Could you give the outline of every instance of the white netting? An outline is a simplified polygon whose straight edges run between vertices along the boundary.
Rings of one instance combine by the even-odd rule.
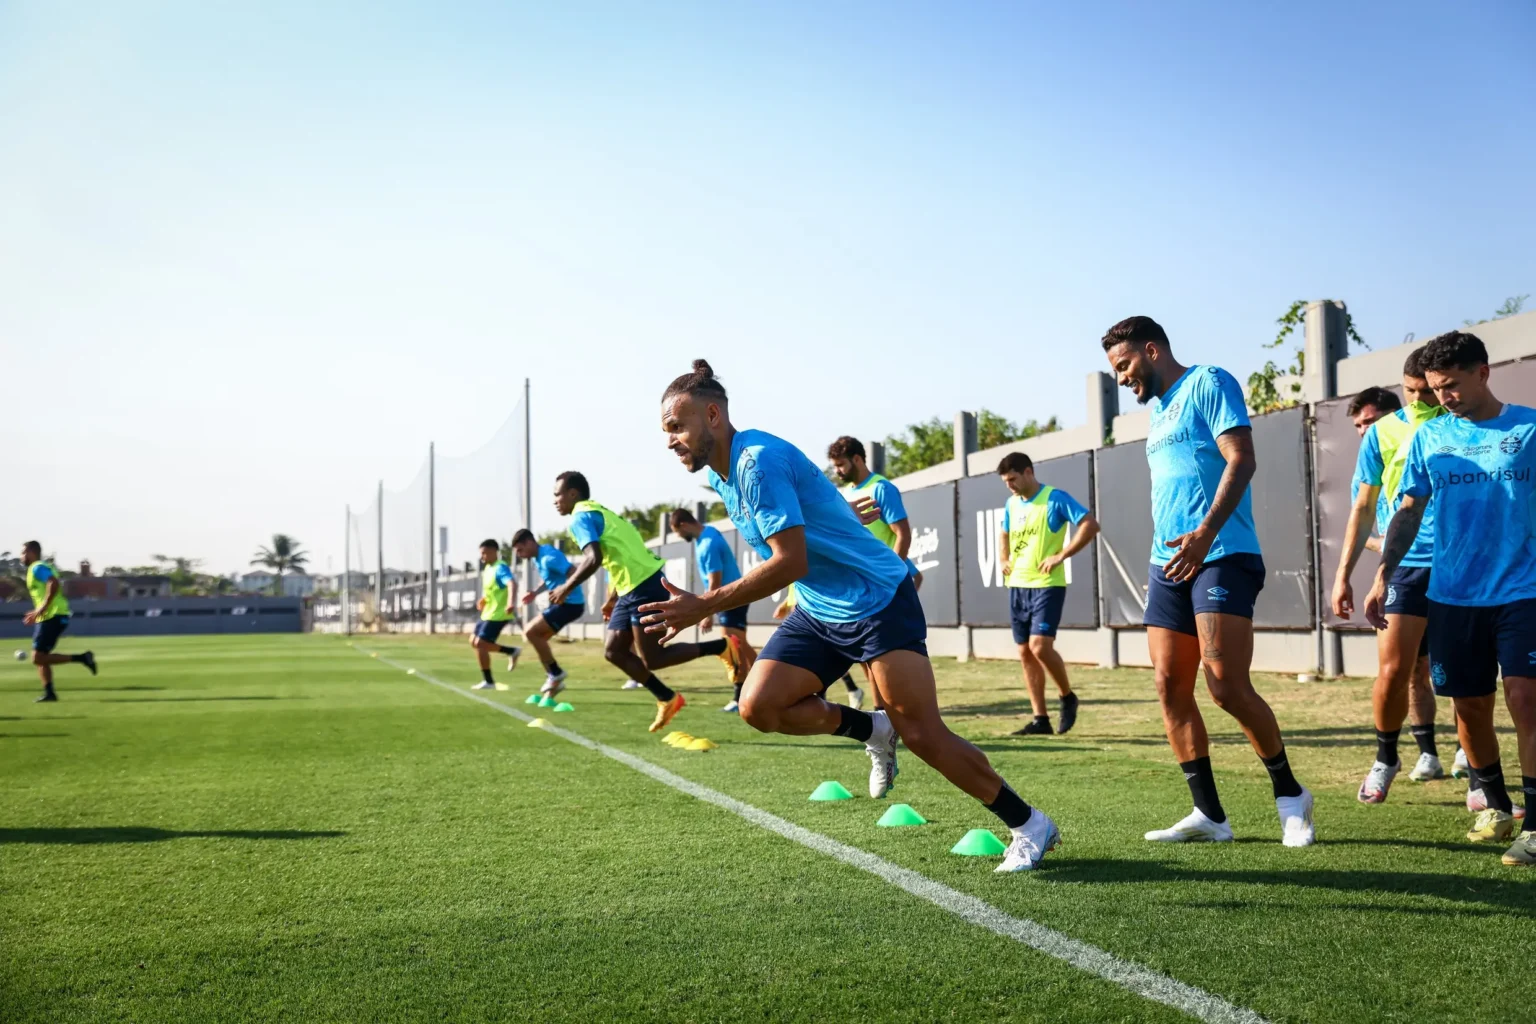
[[[442,532],[446,529],[447,553],[440,563],[462,569],[465,563],[474,561],[480,542],[492,537],[505,547],[514,533],[529,521],[523,499],[524,479],[524,416],[521,400],[487,443],[466,456],[437,455],[435,476],[437,541],[440,546]]]

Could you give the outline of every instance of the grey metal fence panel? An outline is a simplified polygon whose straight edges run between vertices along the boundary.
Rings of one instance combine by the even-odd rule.
[[[927,625],[953,627],[960,623],[957,586],[955,505],[957,489],[952,482],[903,493],[902,497],[912,534],[909,556],[923,574],[920,596]]]
[[[1257,470],[1250,489],[1255,522],[1267,572],[1265,586],[1255,606],[1254,623],[1258,627],[1312,629],[1315,621],[1310,492],[1307,467],[1305,409],[1298,407],[1255,417],[1252,421]]]
[[[1003,508],[1009,493],[999,477],[990,475],[965,478],[958,485],[960,608],[964,623],[973,626],[1009,626],[1008,590],[1003,583],[997,540]],[[1095,628],[1099,623],[1096,544],[1068,560],[1069,585],[1061,625],[1070,628]],[[1036,476],[1042,482],[1065,491],[1092,510],[1093,506],[1093,454],[1084,452],[1036,463]]]
[[[175,597],[122,600],[78,600],[72,603],[68,637],[110,636],[301,632],[304,626],[304,599],[243,595],[217,598]],[[33,629],[22,620],[31,607],[29,602],[0,603],[0,638],[30,637]]]
[[[1153,533],[1150,509],[1150,471],[1147,463],[1145,441],[1136,441],[1098,450],[1094,453],[1096,496],[1096,514],[1101,524],[1100,550],[1101,612],[1104,623],[1111,626],[1138,626],[1142,623],[1146,584]]]

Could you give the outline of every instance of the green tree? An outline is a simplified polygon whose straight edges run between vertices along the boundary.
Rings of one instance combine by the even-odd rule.
[[[274,572],[276,577],[273,586],[274,595],[282,595],[282,574],[288,570],[300,570],[307,564],[308,554],[300,548],[300,541],[286,534],[278,533],[273,535],[271,545],[259,547],[250,564],[262,566]]]
[[[1468,320],[1463,321],[1464,326],[1473,326],[1477,324],[1502,319],[1519,314],[1523,311],[1525,301],[1532,296],[1528,294],[1508,297],[1490,318],[1478,321]]]
[[[1304,372],[1305,350],[1304,343],[1296,345],[1289,365],[1283,367],[1268,359],[1263,368],[1249,376],[1247,404],[1254,413],[1262,413],[1295,406],[1300,400],[1301,390],[1300,379]],[[1303,324],[1307,300],[1297,299],[1276,322],[1280,328],[1274,340],[1263,346],[1269,349],[1281,349]],[[1350,341],[1362,348],[1369,349],[1368,345],[1357,331],[1351,315],[1345,310],[1345,329]],[[1296,378],[1283,386],[1278,379],[1283,376]]]
[[[901,436],[894,435],[886,437],[886,476],[897,477],[949,461],[954,455],[953,421],[945,422],[935,417],[923,422],[909,425]],[[1057,417],[1052,416],[1043,424],[1033,419],[1017,424],[988,409],[983,409],[977,414],[978,448],[985,449],[1061,430]]]
[[[200,559],[155,554],[151,556],[159,565],[159,572],[169,577],[173,594],[186,595],[198,595],[203,593],[205,577],[196,570],[201,563]]]

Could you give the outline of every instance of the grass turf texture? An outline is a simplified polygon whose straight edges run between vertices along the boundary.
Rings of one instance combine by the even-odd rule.
[[[0,1020],[825,1020],[1183,1020],[1177,1013],[1003,938],[606,759],[391,668],[330,636],[93,640],[103,673],[58,668],[60,704],[35,706],[31,667],[7,662],[0,674],[0,859]],[[1297,773],[1318,795],[1319,846],[1284,850],[1265,774],[1229,718],[1207,707],[1216,771],[1239,842],[1222,846],[1152,846],[1139,836],[1186,813],[1188,793],[1164,743],[1148,672],[1073,670],[1084,706],[1068,737],[1008,738],[1028,713],[1014,665],[936,663],[951,724],[981,746],[1022,794],[1061,823],[1066,845],[1032,875],[993,876],[994,860],[946,853],[970,827],[998,828],[994,818],[907,753],[893,799],[912,804],[932,824],[907,830],[876,827],[885,801],[807,802],[810,791],[829,778],[862,795],[869,761],[847,740],[759,735],[717,708],[729,697],[722,666],[712,657],[662,674],[691,700],[671,726],[721,743],[710,755],[669,748],[645,731],[655,705],[603,663],[595,643],[559,647],[576,711],[559,724],[1109,951],[1279,1020],[1530,1020],[1536,874],[1500,865],[1501,847],[1465,843],[1464,782],[1396,783],[1388,804],[1363,808],[1353,794],[1373,755],[1366,682],[1259,681],[1281,718]],[[383,637],[356,642],[465,688],[479,678],[463,638]],[[516,707],[539,680],[536,662],[508,675],[497,662],[497,678],[514,686],[490,698]],[[1505,764],[1514,764],[1513,739],[1504,720]],[[1455,749],[1442,724],[1442,759]]]

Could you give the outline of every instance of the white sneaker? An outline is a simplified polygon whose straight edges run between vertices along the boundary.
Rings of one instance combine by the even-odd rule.
[[[1304,847],[1312,845],[1315,841],[1315,828],[1312,818],[1314,801],[1311,792],[1304,787],[1301,795],[1296,797],[1276,797],[1276,805],[1282,825],[1282,844],[1287,847]]]
[[[847,707],[848,706],[856,710],[862,710],[864,705],[865,695],[864,691],[858,687],[848,693]]]
[[[495,688],[493,683],[482,680],[471,687],[474,690],[491,690]]]
[[[1233,840],[1233,833],[1229,821],[1215,822],[1196,807],[1190,814],[1167,829],[1153,830],[1145,833],[1144,839],[1148,841],[1177,843],[1190,842],[1228,842]]]
[[[513,647],[508,656],[507,671],[515,670],[518,660],[522,652],[522,647]]]
[[[1392,783],[1401,768],[1401,764],[1389,765],[1379,761],[1375,761],[1360,786],[1357,795],[1358,801],[1364,804],[1379,804],[1385,801]]]
[[[869,783],[870,796],[875,799],[883,798],[891,787],[898,772],[896,757],[897,734],[886,713],[881,710],[870,713],[875,725],[870,739],[866,744],[866,750],[872,761]]]
[[[1007,873],[1033,870],[1047,853],[1061,845],[1060,833],[1053,820],[1042,811],[1035,807],[1027,823],[1012,831],[1012,839],[1001,864],[995,869],[995,873]]]
[[[642,684],[635,680],[629,678],[620,689],[627,690],[633,690],[642,688]]]
[[[733,699],[723,706],[721,710],[728,713],[739,713],[740,709],[739,701]]]
[[[1421,782],[1444,778],[1446,774],[1437,755],[1429,753],[1421,753],[1413,770],[1409,773],[1409,777],[1412,781]]]
[[[1458,747],[1453,762],[1452,776],[1457,779],[1470,777],[1470,763],[1464,750]]]
[[[568,676],[563,670],[555,675],[547,675],[545,682],[541,688],[541,692],[551,697],[556,696],[566,688],[564,681]]]

